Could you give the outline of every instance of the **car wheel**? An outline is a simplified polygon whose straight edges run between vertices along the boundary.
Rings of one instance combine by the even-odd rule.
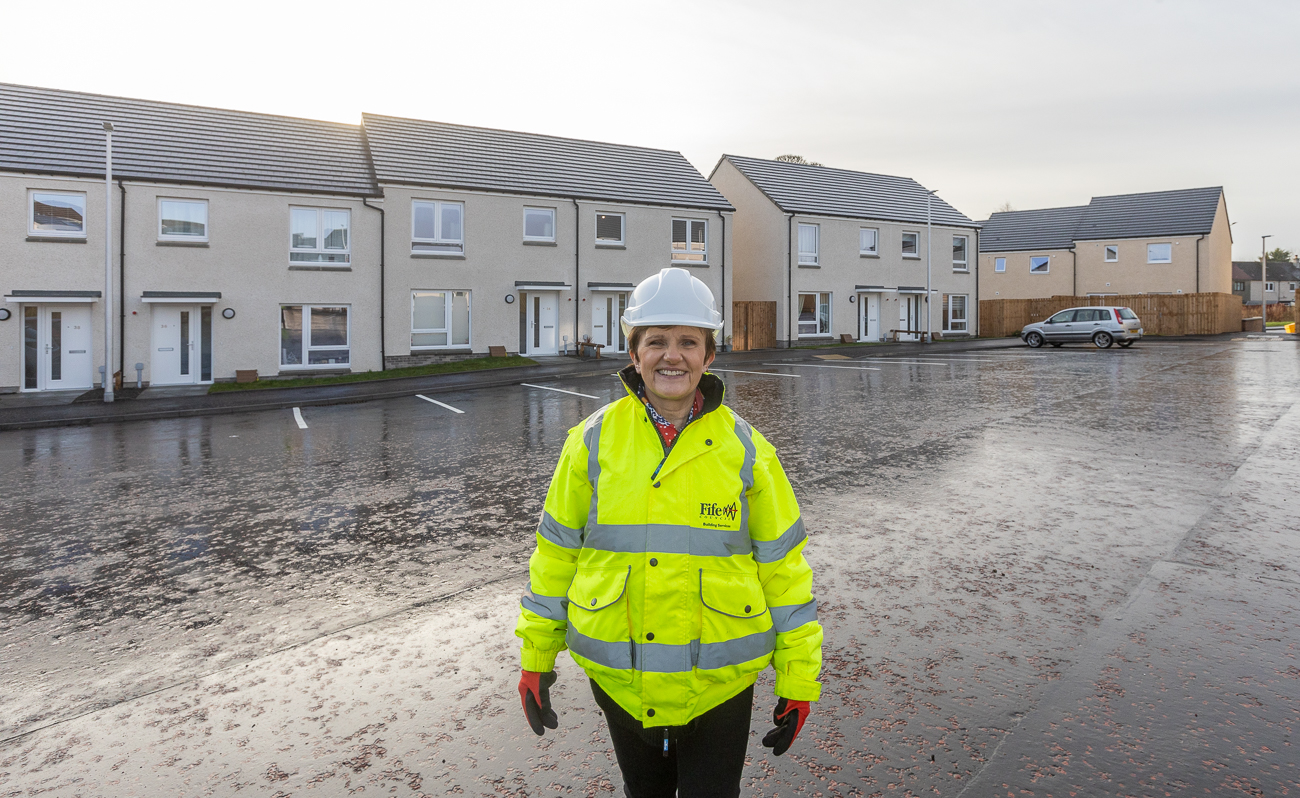
[[[1093,343],[1099,348],[1103,349],[1108,348],[1114,343],[1114,338],[1110,333],[1102,331],[1096,333],[1092,339]]]
[[[1120,347],[1127,348],[1133,345],[1136,341],[1130,340],[1118,342]]]
[[[1044,339],[1040,332],[1031,332],[1026,335],[1025,341],[1028,346],[1032,348],[1039,348],[1044,344]]]

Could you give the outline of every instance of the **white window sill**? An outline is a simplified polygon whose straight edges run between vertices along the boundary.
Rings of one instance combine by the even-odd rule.
[[[331,373],[336,374],[351,373],[352,371],[349,364],[322,364],[320,365],[300,366],[282,365],[277,376],[297,376],[306,373]]]
[[[432,346],[427,346],[421,347],[413,346],[409,348],[412,353],[431,353],[454,354],[473,354],[472,348],[464,345],[457,345],[444,347]]]
[[[860,252],[860,258],[868,258],[877,259],[880,257],[878,253]]]
[[[86,236],[63,236],[41,235],[28,235],[25,239],[26,242],[67,243],[84,244],[88,242]]]
[[[311,264],[291,263],[288,268],[291,271],[319,271],[342,272],[348,272],[352,271],[352,266],[345,264],[338,265],[330,264]]]
[[[411,252],[411,258],[418,259],[435,259],[458,260],[465,260],[467,256],[463,253],[444,253],[422,252]]]
[[[798,268],[813,269],[819,269],[821,268],[820,264],[812,263],[797,263]]]
[[[920,260],[921,256],[918,254],[904,254],[901,256],[903,259],[914,260]]]
[[[961,266],[953,265],[953,273],[969,273],[970,271],[969,266]]]
[[[602,242],[598,241],[594,244],[596,248],[605,249],[614,249],[625,250],[627,246],[623,243],[611,242]]]
[[[156,246],[163,247],[180,247],[207,248],[210,246],[208,241],[193,240],[189,241],[165,239],[156,241]]]
[[[553,240],[536,240],[526,239],[521,242],[525,246],[540,246],[553,247],[557,246],[557,242]]]

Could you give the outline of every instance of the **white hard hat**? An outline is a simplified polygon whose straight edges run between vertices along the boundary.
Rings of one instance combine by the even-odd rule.
[[[626,337],[634,327],[665,326],[690,326],[714,330],[716,336],[723,326],[722,318],[712,292],[707,285],[684,269],[669,267],[642,281],[632,292],[620,324]]]

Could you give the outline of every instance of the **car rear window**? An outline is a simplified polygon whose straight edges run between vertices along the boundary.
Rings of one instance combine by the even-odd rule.
[[[1136,319],[1138,318],[1132,310],[1128,308],[1120,308],[1118,312],[1121,318],[1126,319]]]

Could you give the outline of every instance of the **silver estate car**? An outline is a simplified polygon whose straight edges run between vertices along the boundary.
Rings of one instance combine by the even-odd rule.
[[[1114,342],[1125,348],[1142,338],[1143,332],[1140,320],[1130,308],[1110,306],[1067,308],[1043,321],[1029,324],[1022,329],[1020,336],[1027,345],[1034,348],[1041,347],[1045,342],[1059,348],[1064,343],[1090,341],[1099,348],[1109,348]]]

